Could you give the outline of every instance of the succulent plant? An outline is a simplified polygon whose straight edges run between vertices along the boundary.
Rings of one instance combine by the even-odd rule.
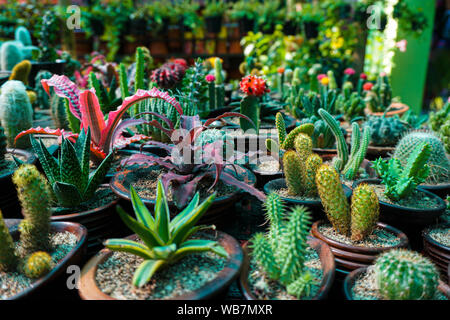
[[[324,163],[318,170],[316,176],[316,180],[317,188],[328,218],[336,232],[349,237],[356,242],[362,240],[367,236],[371,234],[378,220],[379,214],[379,203],[378,198],[374,190],[371,186],[364,184],[360,185],[354,190],[350,207],[345,195],[344,190],[340,180],[336,169]]]
[[[211,107],[211,103],[210,99],[215,98],[216,94],[214,97],[208,97],[208,83],[206,79],[207,71],[202,60],[200,58],[195,61],[194,65],[187,69],[184,77],[182,83],[181,94],[185,96],[190,102],[196,106],[197,113],[203,116],[208,114]],[[224,103],[222,100],[222,106],[218,102],[217,106],[222,107]],[[213,109],[216,106],[212,105]]]
[[[0,211],[0,271],[8,271],[15,270],[16,266],[18,265],[19,259],[15,252],[15,248],[13,240],[11,236],[3,218],[1,210]]]
[[[30,61],[26,60],[24,60],[19,63],[15,65],[9,78],[9,80],[16,80],[21,81],[26,87],[28,84],[28,80],[31,69],[31,65]]]
[[[42,86],[41,81],[41,80],[45,79],[49,79],[52,77],[52,73],[46,70],[42,70],[40,71],[39,71],[34,80],[35,80],[35,84],[34,91],[37,95],[37,99],[36,103],[40,109],[49,109],[50,107],[50,98]]]
[[[50,99],[50,112],[52,119],[55,124],[56,127],[61,129],[68,130],[69,128],[69,124],[67,115],[67,111],[71,112],[67,109],[67,99],[60,97],[55,93],[53,93]]]
[[[408,130],[409,125],[398,118],[398,116],[390,117],[381,117],[373,116],[368,118],[364,125],[370,128],[370,140],[373,145],[378,146],[394,146],[405,132]]]
[[[50,219],[51,215],[50,204],[52,195],[45,177],[40,173],[34,165],[21,165],[15,172],[12,179],[17,188],[18,197],[22,207],[22,213],[25,219],[19,224],[20,238],[21,245],[25,252],[30,253],[37,251],[43,250],[47,251],[50,247],[50,242],[49,238],[50,230]]]
[[[403,167],[406,165],[408,159],[416,147],[416,146],[425,141],[431,148],[431,153],[427,164],[430,168],[430,173],[428,177],[425,181],[425,183],[440,183],[449,181],[450,177],[450,161],[446,154],[444,146],[440,138],[434,132],[423,130],[417,130],[409,132],[400,140],[395,148],[393,156],[401,161]]]
[[[35,279],[39,278],[45,275],[52,270],[52,259],[50,255],[46,252],[41,251],[37,251],[29,255],[26,259],[23,268],[23,272],[28,278]]]
[[[215,79],[214,84],[214,94],[215,100],[214,104],[215,108],[221,108],[225,106],[225,87],[224,83],[225,79],[224,80],[223,74],[222,63],[220,59],[215,59],[214,62],[214,75]]]
[[[422,300],[433,299],[437,291],[439,276],[437,269],[433,263],[427,258],[416,252],[405,249],[392,249],[379,256],[375,262],[375,267],[379,290],[383,298],[391,300]]]
[[[430,113],[429,124],[432,130],[438,134],[441,138],[444,144],[447,153],[450,153],[450,100],[448,100],[442,108],[438,111]]]
[[[164,64],[158,69],[154,70],[151,76],[152,81],[156,83],[159,88],[164,89],[173,89],[176,85],[180,84],[185,74],[186,70],[182,65],[173,62],[169,62]]]
[[[351,82],[348,82],[343,84],[342,92],[337,96],[336,103],[336,110],[343,113],[348,122],[357,117],[364,117],[365,113],[364,111],[365,107],[365,103],[363,98],[356,92],[352,92],[353,86]]]
[[[33,110],[27,94],[25,86],[21,81],[13,80],[9,80],[1,87],[0,102],[0,113],[1,123],[5,130],[6,135],[8,139],[8,147],[26,148],[29,147],[29,143],[26,138],[15,141],[16,136],[22,131],[30,128],[32,125]]]
[[[398,158],[392,158],[387,161],[380,158],[373,162],[373,166],[378,174],[381,178],[382,182],[385,186],[385,193],[388,198],[394,201],[397,201],[410,195],[416,188],[420,184],[426,180],[430,172],[430,168],[427,164],[431,154],[431,147],[427,142],[422,141],[414,148],[412,153],[409,156],[405,166]]]
[[[241,91],[245,94],[241,101],[240,106],[240,113],[246,116],[251,119],[253,123],[249,122],[245,119],[240,119],[240,125],[241,129],[245,131],[251,129],[256,129],[256,133],[260,132],[259,131],[260,123],[260,113],[261,109],[260,104],[260,97],[266,93],[270,91],[267,86],[266,80],[261,77],[256,76],[252,75],[249,75],[241,79],[240,83],[240,87]]]
[[[143,243],[125,239],[110,239],[105,242],[105,246],[112,250],[126,252],[142,257],[145,261],[136,269],[133,279],[133,284],[137,287],[141,287],[150,281],[153,275],[163,267],[174,263],[185,255],[201,252],[210,251],[226,258],[228,254],[224,248],[216,241],[199,239],[188,239],[203,227],[195,225],[214,201],[215,193],[199,204],[199,193],[198,192],[180,214],[171,219],[166,195],[162,183],[158,181],[156,202],[154,216],[150,213],[137,194],[133,187],[130,188],[131,200],[137,220],[128,215],[120,206],[116,208],[124,224],[137,234]]]
[[[314,283],[314,279],[310,273],[304,269],[305,259],[307,247],[307,238],[309,231],[311,220],[311,216],[308,210],[303,207],[295,207],[288,213],[285,212],[283,203],[281,199],[278,195],[272,193],[268,195],[265,203],[266,215],[270,223],[269,234],[265,235],[258,233],[251,239],[252,257],[256,262],[266,273],[270,279],[280,281],[286,288],[288,293],[298,298],[309,294],[310,288]]]
[[[369,109],[373,112],[383,112],[387,110],[390,106],[392,102],[392,91],[389,80],[388,76],[379,76],[376,82],[371,91],[367,94],[366,99],[367,105],[368,103]]]
[[[16,42],[10,41],[2,44],[0,48],[0,70],[7,71],[11,71],[14,67],[16,65],[22,61],[24,57],[20,45]]]
[[[16,41],[20,41],[24,46],[30,46],[32,45],[32,41],[30,33],[26,27],[22,26],[18,26],[15,30],[15,39]]]
[[[113,152],[108,155],[91,175],[89,162],[90,156],[90,149],[91,133],[89,127],[86,133],[83,128],[74,146],[68,139],[62,138],[61,151],[60,159],[54,158],[49,152],[41,140],[39,142],[30,135],[30,140],[34,151],[37,155],[51,186],[56,199],[61,207],[75,207],[81,203],[91,199],[100,184],[108,171],[113,159]]]

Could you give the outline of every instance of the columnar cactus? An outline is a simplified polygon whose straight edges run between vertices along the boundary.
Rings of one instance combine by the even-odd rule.
[[[215,95],[214,93],[215,101],[215,108],[220,108],[224,107],[225,103],[225,90],[223,73],[221,60],[219,59],[215,59],[214,62],[215,89]]]
[[[50,106],[51,116],[54,122],[56,127],[62,129],[69,129],[69,124],[67,116],[66,103],[66,99],[62,97],[60,97],[55,93],[53,93],[50,99]]]
[[[294,144],[295,150],[296,150],[299,157],[302,162],[305,162],[307,158],[311,155],[312,151],[312,141],[310,137],[306,134],[304,133],[299,133],[295,139]]]
[[[50,107],[50,98],[46,91],[45,90],[42,85],[41,80],[48,79],[52,78],[52,73],[46,70],[42,70],[40,71],[39,71],[35,78],[35,83],[34,92],[36,92],[37,100],[37,104],[39,108],[44,109],[49,109]],[[56,126],[59,128],[61,127]]]
[[[18,264],[19,259],[16,254],[13,240],[6,225],[3,219],[2,213],[0,210],[0,271],[10,271],[15,269]]]
[[[2,44],[0,48],[0,70],[7,71],[11,71],[14,67],[16,65],[22,61],[24,57],[20,46],[17,42],[9,41]]]
[[[350,210],[338,173],[336,169],[324,163],[318,170],[316,176],[316,183],[320,197],[329,221],[330,221],[336,231],[337,232],[343,235],[348,235],[350,230],[350,220],[351,222]]]
[[[20,41],[24,46],[30,46],[32,45],[32,41],[30,33],[27,28],[23,26],[20,26],[15,29],[15,39],[16,41]]]
[[[33,110],[28,97],[24,84],[20,81],[14,80],[9,80],[1,87],[0,102],[0,113],[1,123],[5,130],[6,135],[8,139],[8,147],[26,148],[30,146],[28,139],[24,138],[19,139],[14,146],[14,139],[19,133],[32,127]]]
[[[50,204],[52,197],[48,184],[44,176],[42,176],[34,165],[23,165],[15,171],[12,179],[17,189],[18,197],[22,207],[22,212],[25,218],[19,226],[21,243],[26,252],[30,253],[41,250],[48,250],[50,247],[49,235],[50,231],[50,219],[51,215]]]
[[[303,170],[302,168],[304,165],[301,160],[296,151],[289,150],[284,153],[283,159],[283,170],[285,177],[286,184],[289,192],[292,195],[298,195],[303,193],[304,189],[302,178],[302,174]]]
[[[433,263],[427,258],[416,252],[405,249],[393,249],[379,256],[375,263],[375,268],[377,276],[379,290],[383,298],[391,300],[422,300],[433,299],[437,291],[439,276],[437,269]]]
[[[285,206],[283,201],[280,196],[275,193],[272,193],[268,195],[264,204],[265,210],[265,216],[268,221],[270,221],[269,234],[270,244],[273,251],[275,252],[279,245],[279,244],[276,240],[281,238],[284,230],[284,214]]]
[[[351,203],[351,239],[355,241],[359,241],[370,235],[375,227],[379,217],[379,203],[378,198],[372,187],[366,184],[360,184],[353,192]]]
[[[253,126],[249,121],[245,119],[240,119],[240,126],[242,130],[246,130],[256,128],[256,132],[258,133],[260,124],[260,113],[259,98],[266,93],[270,91],[267,86],[265,79],[252,75],[248,75],[240,80],[240,89],[245,95],[241,101],[240,108],[240,112],[246,116],[253,121]]]
[[[304,187],[306,195],[312,197],[316,197],[318,194],[315,178],[317,171],[323,163],[322,159],[318,154],[312,153],[306,160],[304,168],[303,180],[304,182]]]
[[[16,80],[21,81],[24,85],[28,85],[28,80],[31,69],[31,65],[30,61],[26,60],[22,61],[16,65],[15,65],[9,78],[9,80]]]
[[[38,251],[33,253],[27,257],[23,267],[23,272],[28,278],[35,279],[39,278],[43,276],[49,272],[52,268],[52,260],[51,256],[47,253],[42,251]]]

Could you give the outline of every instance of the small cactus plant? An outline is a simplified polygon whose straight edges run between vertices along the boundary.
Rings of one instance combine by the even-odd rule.
[[[21,81],[24,85],[28,86],[28,80],[31,69],[31,65],[30,61],[26,60],[22,61],[16,65],[15,65],[9,78],[9,80],[16,80]]]
[[[378,198],[372,187],[366,184],[360,184],[353,192],[351,204],[351,239],[355,241],[363,240],[366,236],[370,235],[375,227],[379,217],[379,203]]]
[[[392,102],[392,91],[389,80],[388,76],[382,76],[380,75],[377,80],[371,91],[367,94],[366,99],[369,109],[373,112],[383,112],[387,110],[390,106]]]
[[[252,257],[257,264],[264,270],[270,279],[279,281],[286,286],[287,293],[298,298],[309,294],[310,289],[314,283],[314,277],[304,268],[307,245],[307,236],[309,232],[311,216],[308,210],[303,207],[296,207],[287,215],[285,212],[283,203],[281,199],[278,195],[272,193],[268,195],[265,203],[266,215],[270,223],[270,232],[266,235],[259,233],[254,236],[251,241]],[[286,221],[285,216],[289,217]]]
[[[384,299],[395,300],[422,300],[433,299],[437,291],[439,276],[437,269],[429,259],[416,252],[405,249],[393,249],[379,256],[375,262],[375,268],[379,290]]]
[[[398,116],[390,117],[384,117],[373,116],[368,118],[364,125],[370,128],[370,137],[371,143],[375,146],[394,146],[406,131],[408,130],[409,126],[408,124],[400,120]]]
[[[24,46],[30,46],[32,45],[32,41],[30,33],[27,28],[23,26],[20,26],[15,29],[15,39],[16,41],[20,41]]]
[[[47,253],[42,251],[38,251],[33,253],[26,258],[23,268],[24,273],[28,278],[35,279],[39,278],[45,275],[52,270],[52,260],[51,256]]]
[[[30,253],[41,250],[48,250],[50,247],[49,235],[50,231],[50,219],[51,215],[50,204],[52,197],[48,184],[44,176],[42,176],[34,165],[23,165],[15,171],[12,179],[17,189],[18,197],[22,207],[22,212],[25,218],[19,225],[19,229],[21,234],[20,238],[22,246],[26,252]]]
[[[23,54],[21,48],[21,44],[13,41],[9,41],[2,44],[0,48],[0,69],[4,71],[10,71],[19,63],[23,60]]]
[[[260,132],[259,131],[260,121],[260,111],[259,98],[265,93],[270,91],[267,86],[265,79],[253,75],[249,75],[241,79],[240,85],[240,89],[245,95],[241,101],[240,106],[240,112],[251,120],[256,128],[256,133]],[[245,131],[254,128],[252,124],[248,120],[244,119],[240,119],[240,125],[241,129]]]
[[[0,271],[10,271],[15,269],[18,264],[19,259],[15,252],[14,242],[5,223],[3,219],[2,213],[0,210]]]
[[[36,93],[37,99],[36,103],[39,108],[44,109],[49,109],[50,107],[50,99],[48,95],[42,85],[41,80],[48,79],[52,78],[52,73],[46,70],[42,70],[40,71],[39,71],[34,80],[35,80],[35,84],[34,91]]]
[[[224,84],[225,78],[224,80],[223,74],[222,63],[220,59],[215,59],[214,62],[214,75],[215,79],[214,92],[215,102],[214,104],[215,108],[221,108],[225,106],[225,88]]]

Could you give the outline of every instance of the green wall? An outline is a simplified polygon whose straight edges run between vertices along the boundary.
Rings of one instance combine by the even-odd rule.
[[[396,52],[393,60],[394,66],[392,70],[391,76],[393,95],[401,97],[402,102],[408,105],[416,112],[421,112],[422,104],[425,86],[426,76],[429,58],[433,25],[434,25],[435,4],[435,0],[399,0],[405,1],[413,8],[421,8],[427,17],[428,22],[428,26],[421,36],[416,38],[414,35],[404,35],[401,29],[401,24],[399,28],[397,40],[406,39],[408,43],[406,52]]]

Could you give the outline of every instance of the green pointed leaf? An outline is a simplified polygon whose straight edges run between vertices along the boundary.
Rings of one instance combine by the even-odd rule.
[[[82,198],[76,186],[63,182],[55,182],[53,185],[53,190],[56,197],[60,206],[68,208],[72,207],[76,207],[78,205],[82,202]]]
[[[82,176],[80,164],[78,161],[75,150],[72,144],[68,139],[64,139],[61,148],[61,160],[59,170],[60,168],[60,173],[61,181],[69,184],[73,184],[75,186],[81,191],[82,191],[81,187],[82,183],[81,182]]]
[[[113,153],[109,153],[107,156],[97,168],[94,172],[91,173],[89,177],[89,181],[83,194],[83,198],[88,201],[93,195],[97,189],[99,184],[103,181],[111,165],[114,158]]]
[[[129,215],[119,206],[117,206],[116,209],[125,225],[137,234],[140,238],[146,244],[149,249],[153,249],[155,247],[160,246],[164,246],[163,242],[155,232],[147,227],[134,219]]]
[[[155,230],[155,223],[154,218],[140,198],[135,190],[131,185],[130,188],[130,193],[132,205],[136,216],[139,222],[140,222],[150,229]]]
[[[148,249],[145,245],[131,240],[125,239],[108,239],[104,244],[107,248],[114,251],[127,252],[141,257],[145,259],[154,259],[155,257],[152,251]]]
[[[197,239],[193,240],[189,240],[183,243],[180,247],[175,254],[174,259],[179,259],[187,255],[200,252],[211,251],[227,259],[228,254],[223,247],[219,245],[217,241]]]
[[[86,187],[87,183],[89,179],[90,167],[89,161],[90,155],[90,147],[91,139],[90,128],[88,128],[87,133],[83,130],[81,130],[80,134],[75,144],[75,149],[77,154],[77,158],[79,159],[81,166],[83,186],[83,191]]]
[[[157,247],[152,248],[156,258],[156,259],[161,260],[168,260],[173,254],[177,249],[177,246],[174,244],[170,244],[172,245]]]
[[[157,194],[155,208],[155,212],[156,230],[158,234],[165,243],[167,243],[170,237],[169,225],[170,219],[170,213],[164,189],[160,180],[159,179],[157,189]]]
[[[137,287],[141,287],[148,283],[155,272],[162,267],[165,263],[165,261],[161,260],[146,260],[137,268],[134,274],[133,279],[133,284]]]
[[[200,199],[199,192],[197,192],[194,196],[190,203],[186,206],[184,210],[177,215],[170,223],[170,231],[173,233],[174,230],[177,229],[181,221],[193,210],[198,206],[199,200]]]
[[[59,165],[57,160],[49,153],[47,149],[44,145],[40,139],[39,143],[31,134],[30,137],[30,141],[34,151],[38,157],[45,174],[51,185],[53,185],[56,181],[60,180]]]

